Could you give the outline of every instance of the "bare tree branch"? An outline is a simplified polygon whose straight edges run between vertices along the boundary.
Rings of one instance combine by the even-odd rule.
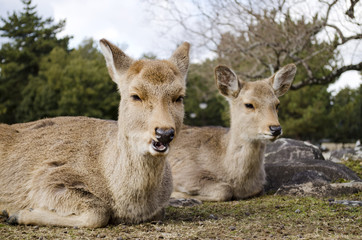
[[[347,6],[345,0],[313,0],[307,2],[300,0],[236,0],[232,1],[214,0],[197,1],[197,0],[177,2],[165,0],[143,0],[152,2],[152,7],[159,6],[163,7],[168,6],[165,14],[170,20],[163,20],[163,25],[171,22],[184,30],[186,35],[190,37],[190,41],[198,47],[206,48],[217,54],[216,62],[225,63],[234,68],[236,72],[247,80],[252,80],[264,77],[275,72],[282,66],[294,61],[300,69],[300,74],[304,74],[301,80],[293,85],[292,89],[298,89],[307,85],[320,84],[328,84],[334,82],[343,72],[351,70],[361,70],[359,63],[346,65],[340,50],[342,46],[353,40],[361,41],[362,37],[360,16],[354,15],[361,6],[358,0],[349,0],[351,5]],[[311,8],[309,12],[305,12],[306,6]],[[326,77],[318,77],[325,73]],[[348,13],[344,13],[349,6]],[[334,68],[332,72],[327,71]]]
[[[351,0],[351,5],[349,9],[347,10],[345,14],[351,18],[352,19],[356,18],[355,17],[354,14],[354,9],[355,5],[360,1],[358,0]]]
[[[336,26],[332,24],[326,24],[327,27],[331,27],[331,28],[335,29],[341,40],[341,43],[338,45],[341,45],[351,40],[362,39],[362,34],[357,34],[352,36],[346,37],[345,37],[340,29]]]
[[[339,68],[333,71],[329,74],[320,78],[314,78],[316,77],[310,78],[309,78],[305,81],[294,84],[291,87],[292,90],[296,90],[308,85],[320,84],[318,85],[320,85],[332,82],[337,78],[341,76],[341,74],[347,71],[354,70],[361,71],[362,69],[362,62],[361,62],[357,64],[355,64],[347,65]]]

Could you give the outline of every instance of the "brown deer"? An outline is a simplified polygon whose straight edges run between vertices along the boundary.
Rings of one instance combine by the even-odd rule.
[[[218,66],[215,70],[216,83],[220,93],[226,97],[230,105],[231,123],[230,129],[219,127],[192,127],[184,126],[177,139],[174,147],[168,157],[172,170],[174,185],[174,191],[171,197],[180,198],[195,198],[202,201],[225,201],[235,199],[244,199],[258,194],[263,191],[263,185],[265,181],[264,158],[264,148],[267,140],[274,140],[283,132],[278,120],[278,110],[279,102],[278,97],[286,93],[290,87],[297,69],[293,63],[282,68],[270,78],[253,82],[247,82],[240,80],[232,70],[225,66]]]
[[[10,125],[0,124],[0,209],[5,209],[10,214],[9,223],[19,224],[90,227],[102,227],[108,224],[129,223],[137,223],[161,216],[172,192],[172,180],[170,167],[166,160],[172,140],[180,130],[184,116],[183,99],[185,92],[185,82],[189,61],[189,43],[182,43],[169,60],[133,60],[109,41],[102,39],[100,44],[111,78],[118,86],[121,97],[118,122],[82,117],[61,117],[41,120],[28,123]]]

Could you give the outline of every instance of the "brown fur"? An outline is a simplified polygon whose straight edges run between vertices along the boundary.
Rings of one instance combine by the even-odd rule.
[[[138,223],[162,215],[163,209],[167,204],[172,190],[172,181],[170,168],[165,159],[168,151],[159,152],[151,148],[152,140],[157,141],[155,128],[167,129],[172,128],[178,133],[183,119],[183,102],[174,100],[185,94],[185,80],[188,64],[189,43],[185,43],[180,46],[169,60],[148,60],[134,61],[104,38],[101,42],[101,48],[106,60],[109,73],[118,86],[121,96],[118,122],[82,117],[61,117],[20,124],[8,125],[0,124],[0,208],[10,212],[10,222],[22,224],[90,227],[101,227],[111,223]],[[140,100],[135,99],[132,95],[139,95]]]
[[[174,191],[172,196],[176,198],[195,198],[203,201],[225,201],[233,199],[243,199],[256,195],[262,191],[265,180],[265,173],[263,164],[264,156],[265,141],[278,138],[272,135],[270,127],[280,126],[277,114],[278,97],[284,94],[290,87],[296,71],[295,65],[291,64],[286,66],[268,79],[252,82],[246,82],[239,80],[235,74],[226,66],[220,66],[215,69],[216,82],[220,92],[227,98],[230,104],[231,122],[230,129],[219,127],[194,127],[184,126],[175,143],[175,147],[170,153],[168,160],[171,165],[174,184]],[[248,108],[246,104],[252,104],[254,108]]]

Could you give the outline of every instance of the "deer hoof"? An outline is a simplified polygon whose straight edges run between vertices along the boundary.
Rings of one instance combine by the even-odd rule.
[[[18,214],[14,214],[12,215],[7,219],[7,223],[11,225],[17,225],[18,223]]]
[[[201,202],[200,200],[191,198],[189,199],[180,198],[180,199],[171,198],[169,202],[169,206],[176,207],[191,207],[202,204],[202,200]]]
[[[9,219],[9,215],[7,211],[5,210],[3,210],[0,215],[3,217],[7,219],[8,217]]]

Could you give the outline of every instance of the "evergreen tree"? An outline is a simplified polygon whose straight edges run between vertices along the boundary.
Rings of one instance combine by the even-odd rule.
[[[281,125],[283,128],[283,137],[288,137],[303,140],[307,140],[317,142],[321,139],[326,138],[326,134],[332,127],[332,123],[329,118],[330,104],[330,100],[331,96],[327,89],[328,86],[321,86],[315,85],[313,86],[307,86],[297,91],[290,91],[280,98],[279,118]]]
[[[70,52],[70,53],[59,47],[54,48],[49,55],[43,57],[40,63],[40,68],[38,76],[30,78],[30,82],[23,92],[24,98],[19,107],[19,116],[25,121],[35,120],[46,117],[52,117],[64,115],[79,116],[85,116],[110,119],[117,119],[118,111],[119,96],[116,86],[110,78],[108,74],[103,55],[97,50],[95,42],[91,39],[83,42],[77,49]]]
[[[327,136],[334,141],[341,142],[346,142],[355,141],[359,139],[362,140],[362,83],[358,89],[352,89],[346,88],[341,90],[337,95],[332,98],[332,108],[329,114],[329,118],[331,122],[331,126],[328,130]]]
[[[184,102],[185,108],[185,118],[184,123],[189,125],[198,126],[210,125],[219,126],[228,126],[229,124],[228,104],[224,97],[219,92],[216,86],[214,76],[215,60],[207,60],[200,64],[191,64],[189,70],[187,82],[187,86],[186,97]]]
[[[68,44],[70,37],[57,38],[57,34],[62,31],[65,25],[65,20],[55,24],[52,18],[43,19],[36,11],[36,6],[33,6],[31,0],[22,0],[24,7],[21,12],[8,15],[7,18],[1,17],[0,36],[8,40],[6,43],[2,44],[0,52],[0,122],[11,123],[24,121],[21,115],[17,113],[18,108],[24,97],[22,91],[29,83],[31,78],[36,77],[39,71],[39,65],[42,57],[47,55],[56,47],[63,48],[66,52],[68,49]]]

